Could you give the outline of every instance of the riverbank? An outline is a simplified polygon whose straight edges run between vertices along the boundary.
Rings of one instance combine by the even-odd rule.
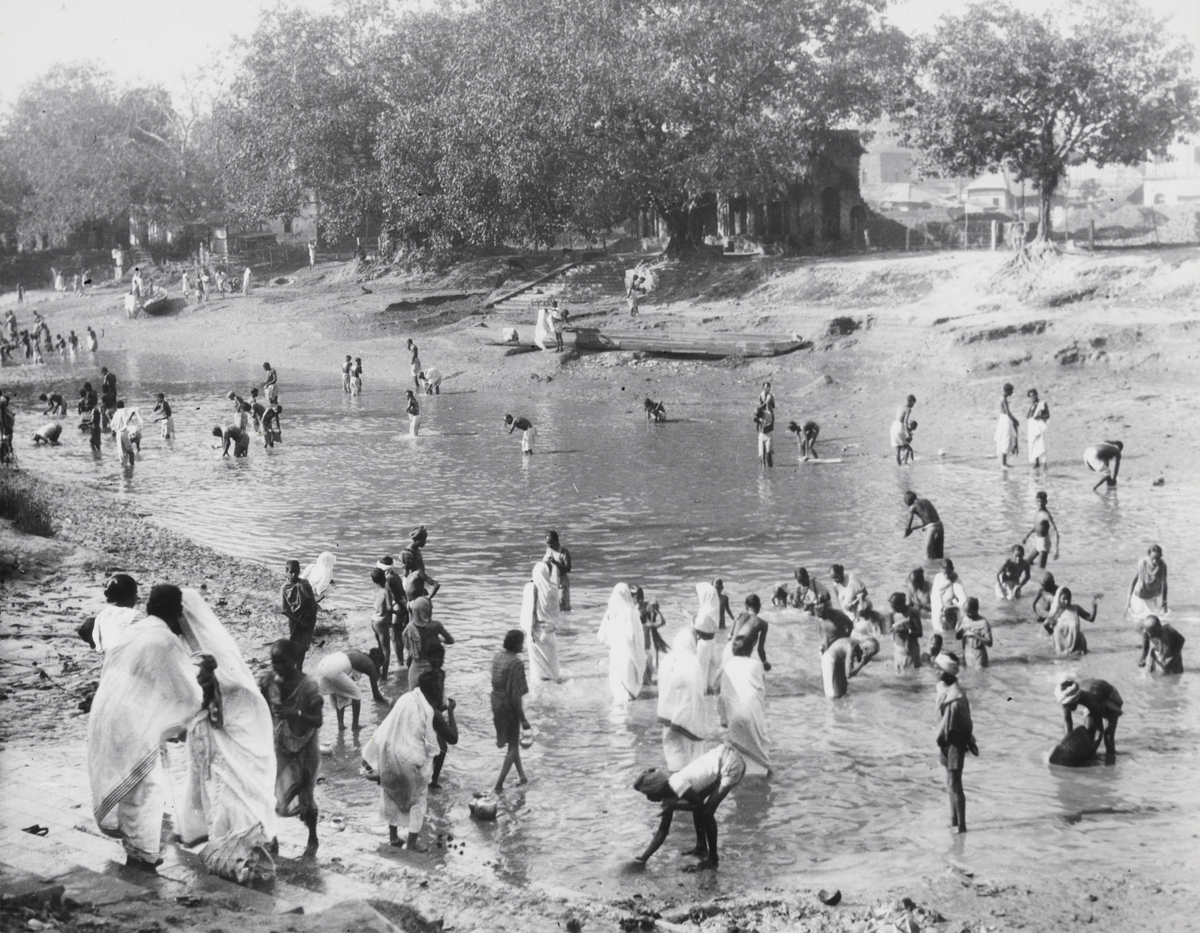
[[[819,410],[825,435],[840,434],[875,449],[898,400],[911,390],[921,399],[919,449],[987,452],[1000,381],[1037,385],[1051,399],[1062,446],[1073,457],[1082,440],[1117,432],[1149,451],[1122,471],[1122,483],[1180,482],[1192,478],[1197,446],[1195,249],[1176,254],[1117,256],[1111,268],[1078,262],[1064,287],[1046,288],[1059,297],[1082,281],[1107,280],[1114,294],[1057,304],[984,289],[997,257],[970,253],[784,264],[771,261],[739,268],[679,267],[662,276],[662,291],[644,304],[640,326],[673,331],[799,333],[813,342],[812,349],[776,359],[706,363],[622,354],[509,355],[479,339],[510,325],[531,331],[531,322],[513,312],[482,313],[481,298],[388,312],[404,296],[472,286],[469,280],[356,279],[346,268],[297,272],[288,283],[156,319],[126,320],[113,295],[41,300],[53,332],[97,323],[103,349],[171,356],[191,367],[240,373],[269,358],[286,380],[328,380],[335,392],[344,353],[365,357],[368,391],[397,391],[409,383],[404,338],[418,338],[426,364],[438,364],[455,390],[521,389],[534,397],[601,399],[622,406],[634,419],[643,393],[672,402],[672,392],[752,399],[762,379],[772,379],[782,420]],[[60,525],[55,542],[0,538],[0,554],[19,553],[24,573],[6,579],[4,624],[5,750],[46,755],[86,784],[80,756],[84,719],[77,708],[98,676],[97,660],[72,633],[110,571],[126,570],[147,581],[167,579],[204,589],[256,665],[282,624],[274,606],[277,569],[222,555],[156,524],[153,515],[116,507],[110,493],[72,484],[39,484]],[[1170,928],[1184,917],[1193,888],[1143,877],[1105,878],[1085,871],[988,873],[973,865],[891,889],[848,890],[839,909],[816,904],[813,891],[749,891],[750,903],[707,920],[706,928],[868,930],[902,918],[864,913],[907,896],[934,912],[914,916],[923,929],[1050,928],[1091,920],[1101,929]],[[387,887],[401,901],[425,904],[456,928],[557,929],[570,909],[596,930],[637,921],[633,901],[563,895],[549,879],[529,879],[527,888],[488,880],[487,872],[438,863],[429,874],[378,852],[378,835],[352,826],[328,836],[318,860],[323,885],[336,890],[340,876]],[[71,374],[56,367],[6,366],[0,380],[12,390],[20,440],[35,420],[33,399],[47,380],[95,378],[81,362]],[[571,310],[585,322],[629,328],[620,299],[602,299]],[[687,915],[668,912],[703,899],[690,888],[681,900],[643,893],[638,901],[675,924]],[[861,390],[865,370],[895,380],[895,398]],[[346,621],[335,612],[322,617],[324,636],[337,645]],[[327,784],[323,806],[331,819],[345,811]],[[950,851],[949,864],[971,864]]]

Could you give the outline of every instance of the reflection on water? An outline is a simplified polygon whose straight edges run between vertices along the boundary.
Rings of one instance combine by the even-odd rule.
[[[246,461],[221,460],[208,430],[227,416],[223,393],[260,376],[251,366],[220,384],[174,360],[115,359],[125,396],[143,401],[162,388],[174,406],[179,439],[168,447],[150,430],[134,473],[123,476],[112,440],[95,462],[82,437],[71,436],[61,449],[23,451],[27,466],[54,474],[82,475],[119,493],[121,503],[226,551],[282,569],[284,560],[333,549],[339,560],[328,604],[350,611],[352,644],[370,643],[368,570],[380,554],[397,552],[418,523],[429,527],[428,565],[442,585],[437,614],[459,641],[448,651],[449,691],[457,697],[462,741],[451,755],[430,819],[470,839],[476,857],[455,862],[456,869],[601,893],[684,882],[684,893],[717,893],[796,877],[895,881],[980,858],[997,874],[1086,853],[1090,870],[1153,868],[1161,876],[1193,869],[1197,826],[1200,700],[1195,676],[1151,681],[1135,668],[1136,637],[1120,615],[1136,559],[1149,541],[1160,541],[1170,564],[1175,624],[1197,645],[1197,486],[1124,485],[1119,495],[1093,496],[1073,465],[1054,464],[1042,478],[1014,468],[1006,478],[983,457],[922,461],[902,472],[887,462],[883,428],[837,464],[797,465],[788,436],[778,437],[777,468],[767,476],[758,470],[746,405],[700,397],[673,399],[674,423],[648,427],[631,404],[463,392],[422,400],[423,436],[410,439],[397,394],[342,395],[336,372],[327,384],[295,386],[283,371],[283,446],[269,452],[255,445]],[[771,626],[768,701],[776,767],[774,779],[748,778],[721,810],[723,869],[718,879],[680,876],[678,852],[692,845],[690,821],[678,821],[671,840],[643,872],[629,867],[655,827],[655,809],[629,787],[638,770],[662,762],[653,700],[612,711],[595,634],[610,589],[619,579],[640,584],[660,601],[671,633],[694,612],[694,583],[720,574],[736,605],[752,590],[764,598],[800,563],[823,575],[835,560],[859,572],[879,605],[923,559],[921,535],[904,540],[901,495],[911,486],[935,501],[947,524],[947,550],[995,628],[994,667],[965,673],[981,754],[965,768],[970,834],[952,842],[934,739],[934,693],[927,672],[900,677],[880,660],[853,682],[849,698],[832,703],[821,694],[814,628],[790,617]],[[516,624],[521,588],[551,526],[559,530],[574,559],[573,611],[559,643],[571,681],[533,709],[539,740],[524,758],[534,783],[506,795],[499,824],[473,824],[465,818],[470,792],[491,787],[499,766],[487,698],[489,661],[504,631]],[[1025,535],[1038,488],[1047,488],[1064,538],[1054,575],[1081,595],[1104,592],[1086,659],[1059,661],[1028,616],[1028,603],[997,605],[991,580],[1010,545]],[[1125,699],[1116,766],[1050,770],[1044,760],[1063,729],[1052,686],[1065,674],[1102,677],[1118,685]],[[326,793],[359,826],[374,826],[376,789],[357,778],[357,745],[347,734],[326,761]],[[518,436],[503,433],[503,413],[528,416],[540,427],[536,454],[522,458]],[[383,711],[367,703],[363,721],[377,723]]]

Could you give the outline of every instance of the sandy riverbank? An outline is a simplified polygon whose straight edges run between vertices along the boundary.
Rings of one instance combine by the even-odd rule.
[[[981,253],[808,262],[767,260],[739,267],[679,267],[664,271],[661,292],[645,304],[639,326],[684,332],[689,330],[802,334],[814,347],[779,359],[713,363],[645,358],[629,354],[508,355],[480,340],[511,324],[531,332],[531,323],[513,312],[482,313],[482,298],[462,298],[431,309],[385,310],[405,296],[432,290],[486,291],[491,269],[461,270],[450,280],[375,278],[360,284],[343,266],[305,270],[251,294],[153,319],[126,320],[115,290],[76,300],[33,293],[28,300],[45,314],[54,333],[96,325],[104,348],[154,352],[242,371],[247,363],[269,358],[282,376],[327,374],[333,386],[344,353],[364,356],[369,386],[398,391],[409,382],[404,338],[418,338],[424,359],[451,375],[456,388],[530,387],[530,391],[611,399],[633,412],[642,393],[668,399],[672,387],[753,398],[758,382],[770,378],[783,409],[818,408],[839,427],[889,419],[897,399],[866,397],[854,376],[865,369],[895,377],[897,398],[912,390],[922,401],[922,443],[929,449],[975,444],[990,431],[998,381],[1037,385],[1052,398],[1071,396],[1090,402],[1076,407],[1076,436],[1136,430],[1175,435],[1130,476],[1130,482],[1175,481],[1197,455],[1197,290],[1200,250],[1069,258],[1028,300],[985,288],[1000,259]],[[273,584],[260,565],[219,554],[127,511],[116,511],[107,494],[82,487],[40,484],[59,518],[59,535],[53,543],[1,533],[0,564],[5,564],[2,688],[6,696],[4,747],[32,749],[78,744],[85,722],[76,707],[98,676],[97,660],[72,633],[109,572],[126,569],[145,580],[165,579],[204,588],[251,656],[278,630]],[[1051,876],[1032,866],[1027,877],[984,878],[953,871],[915,890],[846,892],[846,905],[833,909],[818,905],[811,892],[749,892],[751,901],[706,921],[705,929],[869,930],[901,918],[867,912],[906,895],[931,910],[913,915],[921,928],[1058,928],[1090,919],[1098,929],[1181,928],[1191,890],[1164,889],[1151,878],[1097,878],[1084,871]],[[327,870],[393,886],[397,898],[419,901],[457,928],[554,928],[572,910],[592,929],[610,929],[643,913],[665,911],[669,923],[686,920],[669,898],[646,905],[565,899],[557,893],[478,885],[391,868],[375,856]],[[49,368],[6,366],[0,375],[18,413],[18,439],[30,433]],[[571,310],[590,325],[630,328],[620,300],[606,298]],[[982,412],[983,430],[963,431],[964,412]],[[338,639],[342,619],[325,615],[329,638]]]

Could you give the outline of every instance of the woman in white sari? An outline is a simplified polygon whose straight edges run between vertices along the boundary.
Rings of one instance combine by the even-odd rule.
[[[698,640],[694,629],[689,626],[676,635],[670,651],[661,656],[659,666],[658,720],[663,727],[663,747],[668,771],[680,771],[705,752],[704,734],[706,722],[704,701],[706,689],[697,654]]]
[[[534,338],[536,345],[543,350],[553,350],[556,345],[552,320],[548,308],[544,307],[539,309]]]
[[[130,627],[129,640],[108,654],[89,720],[88,751],[94,815],[102,831],[121,838],[133,866],[150,871],[161,859],[161,826],[169,785],[174,792],[177,831],[185,845],[209,841],[200,854],[208,870],[239,882],[274,878],[274,864],[266,849],[275,836],[274,764],[272,719],[256,683],[232,638],[197,592],[163,584],[153,588],[147,603],[147,617]],[[171,751],[170,757],[181,756],[168,781],[161,762],[163,743],[186,737],[185,751]],[[196,678],[201,669],[205,687]]]
[[[770,774],[771,764],[769,749],[770,741],[765,710],[765,681],[763,664],[752,653],[754,643],[741,636],[734,638],[732,653],[721,667],[721,690],[718,707],[722,725],[727,727],[726,743],[737,749],[749,761],[754,762]]]
[[[640,613],[628,585],[622,581],[614,587],[598,633],[599,641],[609,648],[609,684],[614,703],[626,703],[637,698],[640,692],[646,667],[645,636],[640,617]]]
[[[696,585],[698,601],[698,611],[693,625],[697,638],[697,657],[704,680],[705,690],[710,693],[715,690],[719,673],[719,663],[715,649],[715,636],[718,629],[720,614],[719,594],[713,585],[705,581]]]
[[[1048,420],[1050,416],[1048,403],[1040,398],[1036,389],[1031,389],[1026,393],[1030,401],[1027,413],[1027,441],[1029,462],[1035,467],[1046,465],[1046,450],[1045,437]]]
[[[531,666],[530,688],[532,696],[539,692],[541,684],[546,681],[562,682],[558,659],[556,631],[559,614],[559,589],[551,580],[549,566],[542,560],[533,566],[532,579],[524,588],[520,620],[521,629],[525,632],[530,652]]]

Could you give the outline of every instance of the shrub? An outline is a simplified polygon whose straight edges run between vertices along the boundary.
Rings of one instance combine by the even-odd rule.
[[[37,493],[30,483],[20,481],[10,473],[0,476],[0,518],[11,519],[15,528],[26,533],[47,537],[53,537],[55,532],[53,527],[51,507]]]

